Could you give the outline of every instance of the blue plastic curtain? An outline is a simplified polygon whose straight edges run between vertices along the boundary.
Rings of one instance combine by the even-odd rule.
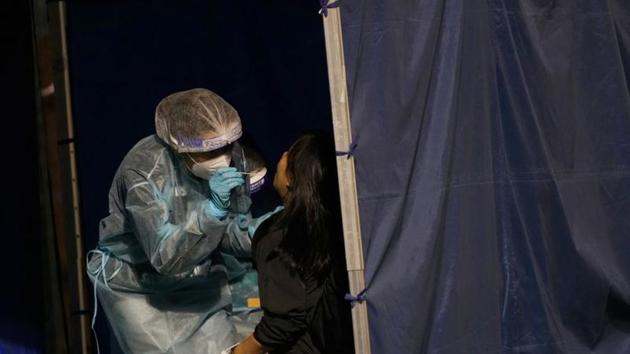
[[[343,0],[341,9],[353,133],[358,146],[355,155],[366,268],[367,294],[373,353],[630,353],[630,99],[626,66],[630,64],[630,2],[623,0],[409,0],[387,1]]]

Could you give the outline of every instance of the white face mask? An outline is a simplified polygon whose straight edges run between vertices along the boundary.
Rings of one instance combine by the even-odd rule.
[[[198,162],[194,160],[191,156],[187,154],[188,157],[193,161],[193,165],[190,169],[193,174],[198,177],[203,179],[208,180],[213,173],[220,168],[225,167],[229,167],[231,160],[231,155],[229,152],[212,159],[202,162]]]

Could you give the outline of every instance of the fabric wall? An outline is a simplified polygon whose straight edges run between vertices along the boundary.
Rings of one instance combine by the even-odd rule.
[[[344,0],[341,9],[353,133],[358,146],[355,154],[366,269],[368,307],[373,353],[621,353],[630,352],[630,100],[626,67],[630,64],[630,3],[624,0],[409,0],[387,1]]]

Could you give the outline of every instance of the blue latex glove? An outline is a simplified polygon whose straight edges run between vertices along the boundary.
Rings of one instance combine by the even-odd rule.
[[[210,201],[216,209],[227,210],[230,204],[230,195],[233,188],[244,184],[244,179],[242,174],[238,172],[236,168],[232,167],[221,167],[209,179],[209,184],[211,195]]]

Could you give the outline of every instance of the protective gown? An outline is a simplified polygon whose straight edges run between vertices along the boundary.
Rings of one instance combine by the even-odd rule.
[[[247,214],[231,212],[227,218],[220,220],[208,213],[209,188],[207,181],[194,177],[187,169],[182,157],[156,136],[150,136],[140,141],[127,155],[116,173],[109,195],[109,215],[99,223],[100,241],[97,249],[91,253],[88,265],[88,273],[122,350],[128,353],[217,353],[236,342],[234,328],[228,316],[231,308],[231,297],[223,253],[241,257],[250,257],[251,243],[247,230],[251,220]],[[249,206],[246,194],[234,197],[231,209],[246,210]]]

